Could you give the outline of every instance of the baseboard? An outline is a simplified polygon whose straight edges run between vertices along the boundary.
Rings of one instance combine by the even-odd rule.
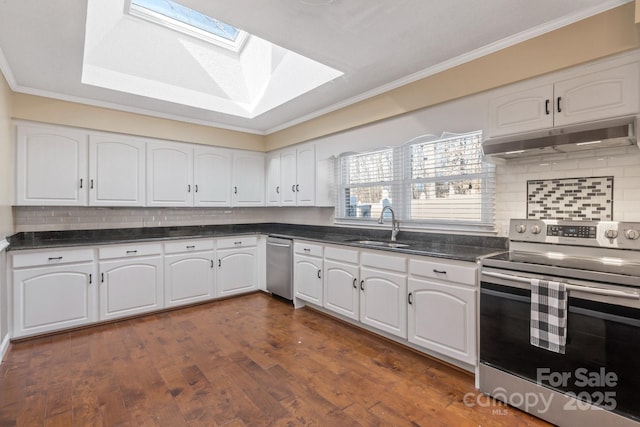
[[[1,364],[4,359],[4,357],[8,351],[10,343],[10,337],[7,333],[0,344],[0,362]]]

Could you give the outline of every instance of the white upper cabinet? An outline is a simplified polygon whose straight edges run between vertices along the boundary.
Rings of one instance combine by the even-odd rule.
[[[193,183],[194,201],[194,206],[231,206],[231,180],[232,152],[228,150],[210,147],[198,147],[194,149],[194,179]]]
[[[309,144],[300,147],[282,150],[269,154],[267,162],[267,206],[311,206],[315,205],[316,183],[316,171],[315,144]],[[280,176],[276,176],[277,170]]]
[[[640,75],[640,64],[632,63],[579,76],[537,85],[532,88],[530,84],[513,86],[515,91],[490,99],[489,104],[490,115],[489,132],[491,137],[548,129],[553,127],[569,125],[634,114],[640,112],[640,101],[638,95]]]
[[[131,137],[95,134],[90,136],[89,143],[89,203],[93,206],[145,206],[145,142]]]
[[[268,206],[281,206],[281,189],[280,180],[281,158],[279,153],[272,153],[266,156],[266,184],[265,188],[266,204]]]
[[[556,99],[555,112],[555,126],[566,125],[636,113],[640,111],[639,83],[640,75],[640,64],[634,63],[623,66],[585,75],[580,77],[565,80],[555,83],[554,87]]]
[[[184,207],[193,205],[193,186],[192,182],[193,172],[193,149],[190,145],[171,142],[148,142],[147,147],[147,206],[163,206]]]
[[[297,149],[297,166],[296,173],[297,181],[296,185],[297,203],[298,206],[313,206],[315,203],[316,179],[316,168],[315,145],[307,145]]]
[[[265,178],[264,174],[265,158],[264,153],[245,151],[235,151],[233,154],[233,177],[232,206],[265,206]]]
[[[16,205],[52,205],[83,206],[87,205],[88,167],[87,156],[88,137],[84,132],[52,126],[20,125],[17,130],[16,200]]]
[[[296,149],[291,149],[289,150],[285,150],[281,152],[281,167],[280,178],[281,186],[283,190],[281,198],[281,206],[296,206],[297,202],[297,197],[296,188],[297,184]]]

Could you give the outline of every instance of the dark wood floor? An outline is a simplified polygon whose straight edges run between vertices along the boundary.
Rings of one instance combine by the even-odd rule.
[[[383,425],[442,426],[530,426],[546,425],[542,421],[511,408],[464,405],[465,393],[476,393],[471,376],[308,309],[297,310],[264,294],[253,294],[242,297],[13,344],[0,370],[0,426],[205,426],[314,425],[318,426]]]

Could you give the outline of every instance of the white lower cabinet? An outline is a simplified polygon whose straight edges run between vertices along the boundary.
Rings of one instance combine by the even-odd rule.
[[[165,244],[164,271],[164,291],[166,307],[173,307],[208,300],[215,296],[214,251],[214,240],[198,240],[194,241],[171,242]]]
[[[406,257],[387,255],[383,253],[363,252],[361,256],[360,281],[360,322],[402,338],[407,338],[407,313],[406,300],[407,290]]]
[[[359,267],[358,263],[359,257],[359,253],[355,250],[332,247],[325,247],[324,264],[324,307],[334,312],[355,320],[360,320],[360,307]]]
[[[149,245],[139,245],[99,248],[100,292],[100,320],[107,320],[144,313],[164,308],[163,265],[160,243]]]
[[[96,274],[92,250],[85,251],[71,251],[73,256],[69,259],[77,262],[65,264],[67,252],[59,251],[32,253],[23,253],[14,255],[13,286],[13,338],[21,337],[88,324],[97,320],[96,309]]]
[[[475,264],[443,260],[438,262],[412,259],[409,268],[411,275],[408,282],[408,341],[415,344],[469,364],[476,364],[476,281],[477,269]]]
[[[319,245],[299,241],[294,242],[294,297],[321,306],[323,305],[323,283],[322,279],[323,261],[323,247]]]
[[[258,280],[257,273],[258,269],[257,244],[257,238],[254,236],[244,236],[240,237],[219,239],[217,245],[217,276],[216,281],[218,289],[218,296],[223,297],[249,292],[258,289]]]

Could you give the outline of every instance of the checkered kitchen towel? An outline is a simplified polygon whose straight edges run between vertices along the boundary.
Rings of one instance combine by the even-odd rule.
[[[531,282],[531,310],[530,333],[530,343],[535,346],[561,354],[565,353],[566,338],[568,295],[565,284],[560,282],[532,279]]]

